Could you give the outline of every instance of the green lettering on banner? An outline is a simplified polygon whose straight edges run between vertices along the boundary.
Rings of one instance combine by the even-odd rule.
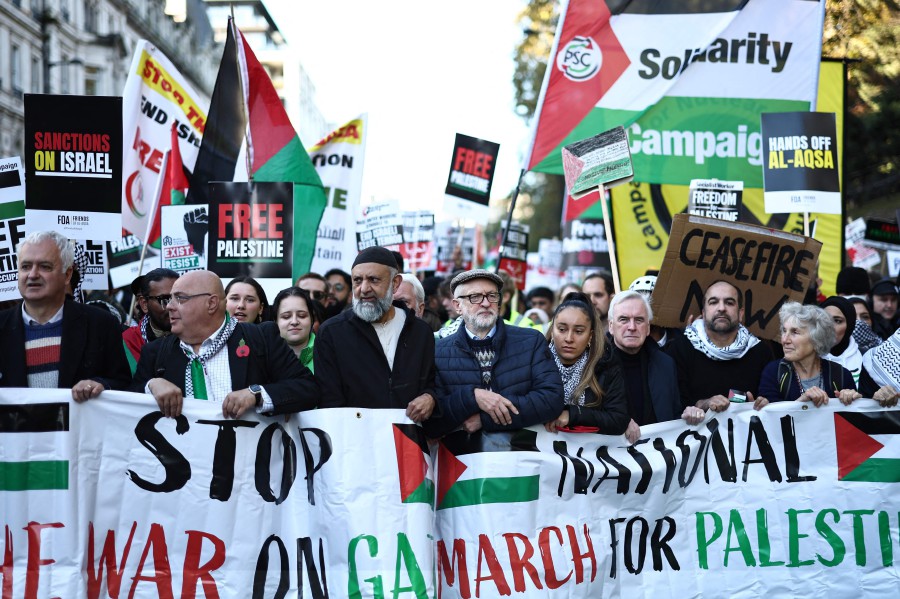
[[[865,566],[867,560],[864,531],[864,526],[862,516],[874,514],[874,510],[846,510],[842,513],[854,516],[853,517],[854,541],[854,548],[857,566]]]
[[[369,535],[360,535],[352,539],[348,547],[348,564],[349,568],[348,579],[348,596],[352,599],[361,599],[362,595],[359,582],[356,559],[356,552],[358,544],[365,539],[368,549],[369,557],[375,557],[378,552],[378,541],[376,537]],[[377,599],[384,599],[383,581],[381,575],[363,580],[373,585],[373,596]]]
[[[789,558],[788,567],[799,567],[812,565],[815,560],[800,560],[799,555],[799,541],[810,536],[807,534],[800,533],[798,529],[798,514],[813,513],[812,509],[805,509],[801,510],[789,509],[786,513],[788,516],[789,530],[788,534],[789,538]]]
[[[822,555],[817,553],[816,556],[820,563],[828,567],[833,567],[839,565],[844,559],[846,552],[845,544],[838,534],[825,522],[824,515],[832,515],[835,524],[840,523],[840,514],[838,510],[830,508],[821,511],[817,514],[816,521],[816,530],[828,543],[831,547],[833,551],[833,558],[829,560],[824,559]]]
[[[879,535],[882,557],[882,565],[886,568],[892,566],[893,562],[893,547],[891,539],[891,535],[889,519],[887,512],[881,511],[878,514]]]
[[[709,569],[708,562],[708,555],[707,550],[710,545],[720,537],[723,531],[722,518],[717,514],[713,512],[696,512],[697,546],[698,544],[698,563],[700,568],[705,569]],[[711,516],[714,526],[712,535],[709,539],[706,534],[705,516]]]
[[[757,532],[759,548],[760,567],[783,566],[785,561],[770,561],[771,555],[771,548],[768,528],[767,511],[763,508],[757,510],[756,516],[757,522]]]
[[[401,593],[414,592],[417,599],[427,599],[427,589],[425,581],[413,550],[406,535],[402,532],[398,534],[398,544],[394,586],[392,592],[393,598],[397,599]],[[410,581],[410,586],[400,587],[400,577],[401,561]]]
[[[744,559],[745,564],[750,567],[755,567],[756,563],[743,521],[738,510],[730,509],[729,524],[726,539],[726,547],[724,551],[724,566],[728,568],[729,553],[739,551]],[[731,544],[733,533],[736,538],[738,546],[733,548]]]

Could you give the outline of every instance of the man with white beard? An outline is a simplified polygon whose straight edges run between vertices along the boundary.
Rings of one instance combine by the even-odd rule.
[[[405,409],[408,417],[417,423],[427,420],[435,407],[434,378],[434,338],[430,327],[408,310],[404,303],[392,300],[402,280],[393,254],[387,249],[377,246],[362,250],[354,261],[351,272],[352,294],[352,310],[347,310],[323,323],[318,331],[314,348],[315,376],[319,380],[322,393],[320,407],[394,408]]]

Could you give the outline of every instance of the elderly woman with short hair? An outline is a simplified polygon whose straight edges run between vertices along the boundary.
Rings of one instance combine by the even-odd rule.
[[[811,401],[817,407],[828,403],[829,398],[836,397],[845,405],[862,396],[856,390],[852,374],[841,365],[824,358],[835,344],[836,334],[832,318],[824,309],[811,305],[804,305],[794,302],[788,302],[783,305],[779,313],[781,325],[781,341],[784,351],[784,358],[770,363],[764,368],[758,393],[770,401]]]

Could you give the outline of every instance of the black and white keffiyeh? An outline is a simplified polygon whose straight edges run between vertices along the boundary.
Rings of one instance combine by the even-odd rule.
[[[82,303],[84,300],[82,288],[88,265],[88,259],[85,248],[81,243],[73,242],[74,258],[74,268],[79,274],[77,285],[73,290],[73,295],[76,302]]]
[[[695,349],[700,351],[713,360],[724,361],[742,358],[752,347],[759,343],[759,339],[752,334],[744,325],[740,325],[734,342],[726,348],[719,348],[709,340],[703,319],[698,319],[686,328],[684,333]]]
[[[582,379],[583,372],[588,360],[588,351],[584,351],[577,361],[571,365],[567,366],[562,363],[558,355],[555,345],[552,342],[549,347],[556,365],[560,373],[563,383],[566,404],[583,406],[585,401],[585,392],[583,391],[578,398],[573,397],[575,391]]]
[[[202,348],[200,354],[195,354],[190,347],[182,343],[181,347],[188,360],[185,373],[185,396],[200,399],[208,399],[208,393],[206,387],[204,375],[205,367],[208,360],[222,349],[236,328],[238,321],[226,315],[226,320],[223,327],[206,347]]]
[[[879,387],[889,385],[896,390],[900,390],[900,328],[893,335],[877,347],[865,353],[863,357],[863,366]]]
[[[861,353],[865,354],[870,350],[882,344],[883,342],[882,338],[874,332],[870,326],[864,320],[857,319],[852,332],[852,337],[856,342]]]

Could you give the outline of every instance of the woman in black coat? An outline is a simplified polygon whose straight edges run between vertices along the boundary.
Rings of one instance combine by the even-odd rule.
[[[557,308],[547,334],[550,349],[563,381],[566,405],[558,418],[545,424],[548,431],[593,432],[610,435],[620,435],[624,433],[629,421],[621,363],[612,354],[606,344],[606,340],[589,299],[583,293],[569,293]]]

